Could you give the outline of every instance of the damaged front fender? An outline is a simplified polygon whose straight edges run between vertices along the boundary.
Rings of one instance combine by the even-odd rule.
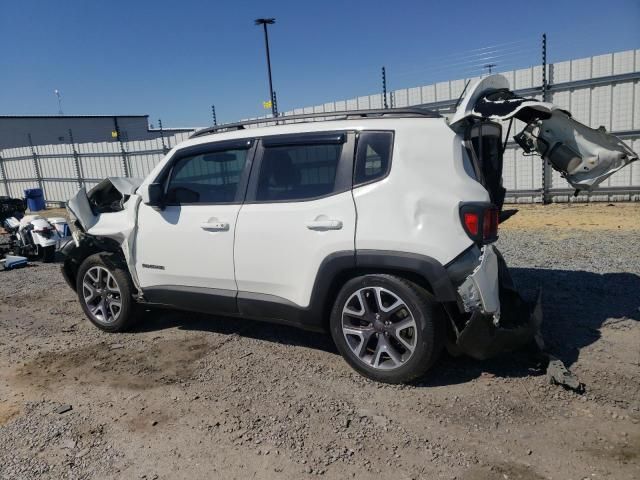
[[[141,198],[135,193],[143,180],[138,178],[127,178],[113,177],[104,180],[88,192],[83,187],[68,201],[67,208],[72,218],[72,224],[77,223],[76,227],[80,227],[83,235],[96,239],[98,243],[107,241],[118,245],[128,266],[134,284],[140,292],[139,283],[135,269],[135,236],[137,229],[137,215]],[[79,235],[76,231],[73,237],[79,248]]]

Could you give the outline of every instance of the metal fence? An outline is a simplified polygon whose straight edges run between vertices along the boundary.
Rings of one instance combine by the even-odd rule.
[[[595,128],[602,126],[623,139],[635,152],[640,152],[640,50],[631,50],[547,65],[503,72],[517,93],[541,99],[545,86],[547,100],[571,111],[575,119]],[[61,204],[71,197],[80,186],[91,187],[108,176],[146,176],[168,150],[189,136],[189,131],[152,140],[125,142],[79,143],[13,148],[0,151],[0,195],[23,197],[23,189],[41,187],[49,204]],[[635,162],[612,176],[591,194],[581,194],[574,199],[572,189],[557,172],[553,172],[537,157],[525,156],[517,144],[511,143],[506,148],[503,176],[504,185],[508,190],[507,201],[515,202],[562,201],[640,201],[640,162]],[[423,106],[438,110],[451,110],[469,80],[475,78],[466,78],[389,92],[394,107]],[[292,110],[286,114],[327,112],[354,109],[382,108],[384,103],[382,93]],[[524,126],[516,121],[512,134]],[[543,70],[548,81],[544,82]]]
[[[635,152],[640,152],[640,49],[613,53],[549,64],[545,68],[541,65],[528,68],[499,72],[509,80],[511,86],[518,94],[543,100],[543,88],[546,92],[546,100],[570,111],[575,119],[594,128],[602,126],[625,141]],[[573,191],[568,183],[556,172],[545,166],[539,157],[529,157],[514,143],[509,143],[505,154],[503,180],[507,193],[507,202],[538,202],[545,197],[550,201],[570,201],[573,197]],[[480,77],[472,77],[439,82],[434,84],[395,90],[387,93],[387,103],[396,107],[420,106],[444,112],[452,110],[468,81],[472,82]],[[590,194],[581,194],[573,200],[580,201],[618,201],[629,200],[640,201],[640,162],[635,162],[613,175]],[[354,109],[383,108],[385,101],[383,93],[342,100],[292,110],[284,114],[316,113]],[[519,131],[525,126],[517,120],[511,134]]]
[[[25,189],[38,187],[43,189],[47,203],[54,205],[64,204],[80,187],[91,188],[105,178],[113,176],[145,177],[172,147],[188,138],[190,131],[151,140],[124,142],[82,143],[19,147],[0,151],[0,194],[19,198],[23,197]]]

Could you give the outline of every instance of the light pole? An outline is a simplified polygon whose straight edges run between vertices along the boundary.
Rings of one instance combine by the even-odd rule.
[[[272,112],[273,117],[277,117],[277,111],[273,88],[270,58],[270,54],[267,25],[271,25],[275,23],[275,18],[260,18],[255,20],[255,25],[262,25],[264,30],[265,41],[267,62],[268,72],[269,86],[271,106]]]
[[[58,113],[59,115],[63,115],[61,99],[61,94],[59,90],[55,88],[54,93],[56,95],[58,102]]]

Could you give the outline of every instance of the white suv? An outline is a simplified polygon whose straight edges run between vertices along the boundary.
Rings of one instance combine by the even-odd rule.
[[[517,97],[507,89],[505,78],[492,75],[473,86],[450,121],[432,112],[416,109],[325,113],[279,118],[280,125],[244,129],[253,122],[207,128],[169,152],[146,179],[108,178],[87,194],[83,189],[67,204],[75,228],[73,241],[64,246],[64,276],[77,293],[86,315],[100,329],[115,332],[130,328],[139,304],[266,320],[314,330],[330,331],[338,349],[353,368],[372,379],[388,382],[407,382],[424,374],[445,347],[480,358],[530,342],[538,330],[540,318],[516,293],[503,260],[494,245],[504,193],[501,183],[503,141],[500,120],[516,117],[527,124],[517,141],[531,151],[538,151],[579,188],[591,187],[637,156],[621,142],[603,132],[582,126],[552,105]]]

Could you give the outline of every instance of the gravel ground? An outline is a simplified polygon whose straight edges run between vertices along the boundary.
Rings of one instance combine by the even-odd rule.
[[[504,228],[498,245],[527,296],[543,287],[545,340],[587,387],[584,396],[548,384],[543,373],[522,354],[510,354],[486,362],[444,357],[423,382],[408,386],[389,386],[368,381],[352,371],[336,352],[328,337],[269,324],[174,312],[147,312],[134,333],[106,335],[85,321],[75,297],[60,276],[59,265],[35,263],[24,269],[0,274],[0,478],[86,479],[263,478],[436,478],[466,480],[513,479],[640,479],[640,272],[639,231],[632,228],[587,230],[559,224],[546,229]]]

